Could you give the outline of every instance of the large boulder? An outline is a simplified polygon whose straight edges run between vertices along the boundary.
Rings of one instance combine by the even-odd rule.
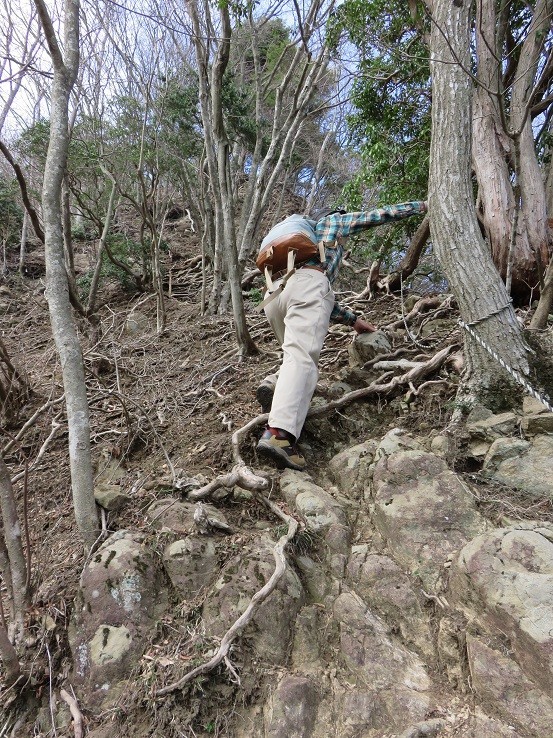
[[[512,651],[521,667],[540,689],[553,695],[553,524],[521,523],[516,526],[495,530],[476,537],[461,550],[452,567],[450,585],[453,601],[466,610],[472,620],[476,618],[494,634],[501,633],[509,639]]]
[[[502,484],[522,491],[534,496],[542,496],[553,500],[553,436],[547,435],[537,435],[530,441],[514,438],[498,438],[491,446],[484,460],[483,471],[484,475]]]
[[[439,589],[445,563],[473,537],[483,532],[487,526],[485,521],[475,508],[474,498],[454,472],[450,471],[444,461],[431,453],[417,450],[407,450],[381,456],[374,471],[374,521],[395,561],[411,575],[417,576],[428,591],[432,593]]]
[[[180,539],[166,546],[163,555],[163,564],[173,586],[185,600],[189,601],[193,599],[213,583],[219,571],[215,542],[210,536],[191,536],[184,539]]]
[[[362,366],[367,362],[382,354],[387,354],[393,349],[386,334],[380,331],[358,334],[349,346],[349,363],[351,367],[357,367]]]
[[[125,679],[144,652],[155,619],[161,615],[164,608],[165,598],[159,596],[161,581],[153,553],[144,543],[144,535],[121,530],[111,536],[98,550],[84,569],[81,577],[71,644],[74,658],[74,673],[76,682],[87,686],[93,702],[102,702],[119,682]]]
[[[157,500],[149,506],[146,513],[149,521],[155,529],[168,534],[172,534],[177,537],[182,537],[199,531],[194,517],[200,503],[182,502],[175,498],[166,497]],[[225,516],[218,508],[210,504],[201,504],[203,513],[208,517],[219,521],[224,524],[228,523]]]
[[[372,439],[365,442],[343,450],[331,459],[328,466],[329,472],[336,483],[344,493],[356,499],[367,499],[369,495],[369,488],[372,477],[372,465],[378,443]]]
[[[345,591],[336,599],[333,609],[334,618],[339,627],[339,650],[336,657],[337,664],[345,673],[341,683],[350,687],[337,694],[335,710],[339,716],[338,724],[342,726],[338,734],[342,736],[365,735],[380,735],[386,732],[395,735],[412,724],[423,720],[434,704],[431,679],[422,660],[390,637],[386,627],[355,594]]]
[[[320,699],[318,684],[310,677],[291,675],[287,675],[282,678],[273,694],[268,702],[265,712],[265,738],[309,738],[313,737],[317,714],[317,710]]]
[[[517,664],[498,649],[491,647],[481,639],[467,634],[467,655],[471,676],[471,682],[474,692],[483,703],[509,723],[517,726],[523,735],[538,738],[553,736],[553,699],[545,694],[530,681]]]
[[[326,544],[326,550],[332,574],[337,577],[343,576],[351,541],[351,530],[348,524],[348,518],[345,505],[305,475],[287,469],[280,478],[281,491],[290,507],[295,510],[305,523],[307,534],[311,533],[318,539]]]
[[[348,584],[372,610],[377,612],[391,627],[400,632],[404,643],[415,648],[427,658],[434,658],[433,640],[429,622],[423,610],[421,602],[407,575],[391,558],[372,551],[368,545],[364,544],[353,547],[347,566]]]

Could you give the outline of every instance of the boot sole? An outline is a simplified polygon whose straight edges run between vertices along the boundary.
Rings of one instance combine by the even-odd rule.
[[[257,450],[260,455],[267,457],[276,462],[278,468],[289,468],[294,470],[303,471],[306,466],[301,466],[291,461],[286,452],[279,449],[271,445],[263,443],[263,441],[260,441],[257,446]]]

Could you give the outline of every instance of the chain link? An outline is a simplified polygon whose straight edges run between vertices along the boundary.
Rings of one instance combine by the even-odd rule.
[[[475,321],[469,325],[460,319],[458,323],[503,367],[517,382],[527,390],[527,392],[538,400],[551,412],[553,412],[553,406],[529,384],[525,378],[518,372],[510,367],[470,326],[479,321]],[[501,312],[502,308],[496,312]]]

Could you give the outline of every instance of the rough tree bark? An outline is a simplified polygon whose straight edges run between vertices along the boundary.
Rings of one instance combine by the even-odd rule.
[[[495,0],[478,0],[475,33],[477,63],[472,122],[473,164],[478,183],[483,222],[494,262],[504,280],[511,273],[513,294],[525,298],[537,284],[539,270],[548,260],[545,214],[545,190],[535,150],[531,113],[533,95],[536,83],[538,63],[551,21],[551,0],[538,0],[519,55],[511,53],[505,71],[502,62],[508,32],[505,8],[498,14]],[[504,87],[512,81],[511,106],[506,110]],[[512,261],[511,270],[508,263],[510,251]]]
[[[70,465],[73,501],[78,528],[88,549],[92,546],[98,536],[98,522],[93,490],[93,474],[90,443],[90,425],[82,353],[71,309],[68,280],[64,259],[64,245],[62,227],[61,193],[69,143],[68,120],[69,97],[76,77],[79,61],[79,0],[66,0],[64,7],[64,42],[65,60],[60,47],[44,0],[34,0],[36,5],[54,67],[51,94],[50,137],[45,166],[42,192],[45,244],[46,276],[46,293],[55,344],[61,361],[68,419]]]
[[[470,137],[472,82],[466,70],[470,69],[470,3],[454,3],[449,0],[436,0],[432,7],[431,59],[432,85],[432,130],[429,183],[429,199],[430,227],[435,250],[459,305],[461,317],[467,323],[476,322],[475,330],[511,367],[526,375],[528,371],[527,350],[513,308],[478,227],[470,177]],[[491,400],[506,377],[494,359],[466,334],[465,346],[466,368],[462,392],[468,400]]]

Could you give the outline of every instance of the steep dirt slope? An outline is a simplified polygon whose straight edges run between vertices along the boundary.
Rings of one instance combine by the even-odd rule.
[[[96,738],[119,736],[314,736],[377,738],[432,736],[547,736],[552,714],[548,682],[539,676],[549,668],[548,646],[535,646],[540,639],[515,625],[525,618],[494,601],[485,585],[466,562],[484,558],[508,540],[528,552],[524,571],[551,576],[538,560],[546,558],[551,502],[548,496],[524,494],[481,477],[482,458],[468,448],[476,433],[458,436],[458,457],[447,456],[440,431],[448,422],[458,376],[455,361],[445,362],[427,378],[310,420],[302,440],[310,475],[277,472],[255,456],[255,428],[240,448],[245,462],[271,479],[268,499],[299,522],[300,530],[289,547],[287,573],[231,649],[227,663],[181,689],[158,694],[214,654],[224,633],[274,571],[273,547],[286,528],[259,496],[242,489],[220,490],[203,506],[212,522],[200,527],[197,506],[186,495],[233,467],[230,435],[259,414],[254,395],[258,380],[278,365],[278,350],[263,318],[248,304],[248,321],[261,354],[241,361],[236,354],[230,317],[198,315],[200,272],[185,252],[171,278],[166,332],[156,335],[154,299],[108,291],[97,329],[81,324],[91,404],[94,451],[105,535],[99,550],[87,561],[83,557],[71,510],[65,426],[58,399],[62,393],[41,284],[11,282],[2,292],[4,341],[12,359],[27,378],[33,394],[11,417],[5,432],[14,436],[37,409],[44,408],[6,458],[15,479],[29,458],[28,510],[33,592],[24,660],[29,678],[20,694],[13,688],[2,695],[3,736],[74,736],[69,710],[59,691],[73,687],[86,728]],[[390,296],[362,305],[368,318],[383,328],[390,345],[389,358],[424,362],[447,344],[460,344],[452,301],[412,299],[408,305]],[[315,407],[367,386],[374,377],[351,350],[352,332],[335,326],[324,348]],[[401,315],[420,305],[410,325],[417,335],[406,333]],[[519,434],[517,423],[498,435],[508,439]],[[22,477],[15,484],[22,502]],[[489,536],[507,530],[499,542]]]

